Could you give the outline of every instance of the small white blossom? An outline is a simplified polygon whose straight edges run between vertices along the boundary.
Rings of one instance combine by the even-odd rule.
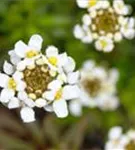
[[[65,53],[59,54],[58,49],[54,46],[48,46],[44,54],[41,53],[41,49],[43,38],[39,35],[33,35],[30,39],[28,45],[20,41],[15,44],[15,49],[9,52],[10,58],[11,63],[5,61],[3,68],[4,73],[0,73],[0,86],[2,89],[0,93],[0,101],[6,105],[10,109],[21,107],[20,113],[21,119],[26,123],[35,121],[35,114],[34,107],[42,108],[48,111],[55,112],[58,117],[62,118],[68,116],[68,109],[67,100],[71,100],[79,97],[79,93],[80,91],[77,85],[78,80],[80,76],[78,71],[74,72],[75,68],[75,61]]]
[[[115,47],[115,43],[119,42],[124,38],[131,40],[135,37],[135,18],[126,16],[129,15],[131,11],[131,7],[130,6],[125,4],[123,0],[114,0],[112,3],[108,0],[76,0],[79,7],[88,9],[88,13],[83,15],[82,20],[82,25],[77,24],[73,29],[73,33],[75,37],[83,42],[88,44],[93,42],[95,43],[95,47],[98,51],[111,52]]]
[[[105,37],[101,37],[95,42],[95,46],[97,50],[102,51],[103,50],[105,52],[109,52],[113,50],[114,46],[113,41],[111,39],[104,36]]]
[[[117,70],[115,69],[111,69],[108,71],[106,70],[102,67],[98,67],[96,66],[94,61],[86,61],[83,66],[84,67],[80,69],[81,78],[79,83],[80,91],[80,95],[78,99],[74,99],[76,100],[70,102],[70,112],[75,116],[80,116],[82,113],[82,109],[84,106],[87,107],[94,108],[92,107],[97,107],[104,111],[114,111],[119,105],[119,100],[117,96],[116,95],[117,93],[116,84],[118,80],[119,74]]]
[[[135,130],[132,129],[130,130],[126,133],[122,133],[122,128],[118,126],[119,127],[112,127],[109,132],[108,135],[108,140],[105,145],[105,150],[115,149],[126,150],[131,149],[135,149]]]

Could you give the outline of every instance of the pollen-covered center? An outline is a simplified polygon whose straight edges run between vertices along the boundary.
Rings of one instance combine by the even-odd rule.
[[[94,18],[93,18],[92,22],[94,26],[95,24],[95,28],[94,30],[98,33],[104,32],[105,34],[109,33],[113,33],[113,34],[117,32],[118,30],[118,25],[119,27],[118,22],[118,18],[117,14],[113,11],[111,11],[104,9],[106,10],[99,10],[96,17]]]
[[[84,89],[86,90],[89,95],[93,97],[97,96],[97,95],[100,90],[102,85],[101,86],[101,82],[98,78],[94,78],[92,79],[88,79],[84,81],[83,82]]]
[[[126,147],[125,150],[135,150],[135,141],[131,141]]]
[[[27,86],[26,88],[26,92],[34,99],[42,97],[42,95],[47,89],[48,84],[52,81],[52,78],[49,73],[49,69],[47,65],[42,65],[38,66],[38,64],[35,68],[30,70],[31,69],[25,69],[24,72],[24,81],[25,81]]]

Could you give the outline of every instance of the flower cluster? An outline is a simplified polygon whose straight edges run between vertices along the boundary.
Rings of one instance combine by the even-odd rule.
[[[74,32],[73,30],[74,36],[78,39],[79,39],[84,43],[91,43],[95,40],[95,46],[98,51],[111,52],[114,48],[114,42],[120,42],[123,38],[132,39],[135,37],[135,19],[132,17],[127,16],[129,15],[131,11],[131,7],[128,5],[124,4],[124,0],[113,0],[112,5],[110,4],[112,3],[107,0],[77,0],[77,3],[80,8],[86,8],[88,9],[88,13],[83,16],[82,19],[83,25],[81,25],[77,24],[74,28]]]
[[[109,139],[106,144],[105,149],[106,150],[117,150],[115,149],[122,150],[134,150],[135,148],[135,130],[132,129],[130,130],[126,133],[122,133],[122,128],[118,126],[116,127],[114,127],[110,129],[108,137]]]
[[[83,106],[92,108],[97,107],[104,111],[113,110],[114,110],[118,107],[119,103],[118,96],[117,98],[116,91],[116,85],[118,78],[119,74],[117,70],[116,69],[112,69],[108,71],[106,70],[102,67],[98,67],[96,66],[94,61],[91,61],[89,60],[85,62],[82,68],[83,69],[80,69],[81,78],[79,82],[80,90],[80,95],[79,99],[77,99],[71,102],[70,105],[70,110],[72,114],[76,116],[80,116],[82,113],[82,108]]]
[[[78,80],[79,76],[79,72],[73,72],[75,68],[75,64],[74,60],[65,53],[59,54],[57,48],[53,46],[48,46],[45,52],[45,54],[41,53],[41,49],[43,40],[40,35],[33,35],[30,39],[27,46],[23,41],[18,41],[15,45],[13,50],[9,51],[10,59],[10,63],[6,61],[3,66],[3,73],[0,73],[0,84],[1,90],[0,97],[0,101],[6,105],[10,109],[16,108],[20,107],[21,109],[20,113],[21,117],[24,122],[31,122],[35,120],[35,116],[34,107],[43,108],[47,111],[54,111],[58,117],[66,117],[68,114],[67,104],[66,100],[70,100],[78,97],[79,93],[79,89],[76,84]]]

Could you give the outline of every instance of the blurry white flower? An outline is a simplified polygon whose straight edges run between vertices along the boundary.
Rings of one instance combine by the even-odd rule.
[[[125,15],[129,14],[129,9],[130,9],[128,5],[125,5],[124,0],[114,0],[113,3],[114,10],[115,10],[117,14],[121,15]]]
[[[48,111],[54,111],[58,117],[66,117],[68,114],[67,104],[66,100],[70,100],[78,97],[80,92],[77,84],[79,77],[79,72],[74,72],[75,68],[75,61],[65,53],[59,54],[57,48],[53,46],[49,46],[46,50],[45,54],[42,54],[41,51],[42,37],[38,35],[33,35],[30,39],[28,46],[21,41],[17,42],[15,45],[15,49],[9,52],[11,64],[5,61],[3,68],[4,73],[0,73],[0,86],[2,89],[0,95],[0,101],[6,105],[10,109],[21,107],[20,113],[21,117],[24,122],[31,122],[35,120],[35,116],[34,107],[43,108]]]
[[[135,19],[131,17],[127,17],[127,15],[131,12],[131,8],[130,6],[125,4],[123,0],[114,0],[112,3],[112,7],[109,0],[77,0],[77,3],[79,7],[88,9],[88,13],[83,16],[82,19],[82,25],[77,24],[74,28],[73,31],[75,38],[79,39],[84,43],[92,43],[94,40],[96,49],[101,51],[108,52],[112,51],[115,47],[114,42],[119,42],[124,38],[126,38],[130,40],[134,38],[135,36]]]
[[[101,110],[108,111],[108,110],[111,111],[115,110],[119,105],[119,101],[117,95],[116,97],[117,92],[116,88],[116,84],[118,80],[119,74],[117,70],[116,69],[112,69],[108,71],[106,70],[102,67],[98,67],[96,66],[94,61],[86,61],[83,66],[84,67],[80,69],[81,77],[79,84],[80,88],[80,95],[79,99],[75,100],[70,102],[70,111],[73,115],[77,116],[81,115],[82,109],[83,106],[88,107],[92,107],[90,108],[97,107],[101,109]]]
[[[135,131],[132,129],[130,130],[126,133],[122,133],[122,128],[120,127],[112,127],[109,132],[108,134],[108,138],[109,138],[107,142],[106,141],[105,150],[111,150],[109,149],[116,150],[114,149],[127,150],[134,150],[135,148]]]

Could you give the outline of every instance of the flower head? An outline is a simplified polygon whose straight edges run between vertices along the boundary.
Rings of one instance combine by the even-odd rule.
[[[34,107],[43,108],[47,111],[49,107],[54,111],[58,117],[65,117],[68,115],[67,102],[65,101],[78,97],[79,93],[79,89],[77,85],[78,80],[79,76],[79,72],[74,72],[75,64],[74,60],[65,53],[61,54],[58,53],[58,49],[54,46],[50,46],[46,49],[45,54],[41,53],[41,48],[42,40],[41,36],[37,35],[33,35],[30,39],[28,46],[21,41],[20,41],[15,44],[15,49],[9,52],[11,63],[5,62],[3,68],[4,73],[0,73],[0,86],[2,89],[0,95],[0,101],[8,106],[8,108],[16,108],[21,107],[20,113],[21,117],[24,122],[30,122],[35,120],[35,116]]]
[[[119,103],[119,101],[116,95],[116,85],[118,78],[118,72],[116,69],[112,69],[108,71],[106,70],[102,67],[98,67],[96,66],[94,61],[86,61],[83,66],[82,69],[80,69],[81,78],[79,82],[79,85],[81,90],[79,100],[77,99],[71,102],[70,105],[70,109],[72,114],[75,115],[81,115],[82,110],[81,110],[83,106],[88,107],[97,107],[104,111],[113,110],[114,110],[118,107]]]
[[[126,133],[122,133],[122,128],[120,127],[114,127],[110,129],[108,136],[109,137],[108,141],[107,141],[105,146],[105,150],[115,149],[128,150],[134,150],[135,148],[135,130],[132,129],[130,130]]]
[[[94,40],[96,49],[101,51],[108,52],[112,51],[114,48],[114,42],[120,42],[123,38],[132,39],[135,37],[135,19],[127,16],[131,11],[131,7],[125,4],[123,0],[114,0],[111,6],[111,3],[107,0],[87,0],[83,1],[81,0],[77,0],[77,3],[79,7],[88,9],[88,13],[83,16],[82,19],[83,25],[77,25],[75,26],[73,31],[75,38],[79,39],[84,43],[92,43]]]

